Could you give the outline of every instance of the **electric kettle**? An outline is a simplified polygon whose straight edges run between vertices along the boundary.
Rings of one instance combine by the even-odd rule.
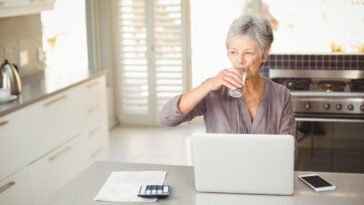
[[[8,86],[9,83],[10,85],[11,93],[12,95],[16,95],[20,94],[22,89],[21,82],[18,72],[17,67],[15,64],[11,64],[7,61],[9,60],[5,60],[3,64],[1,65],[0,70],[0,88],[7,88],[3,86]]]

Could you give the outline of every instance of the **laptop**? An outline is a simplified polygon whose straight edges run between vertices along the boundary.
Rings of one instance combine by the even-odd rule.
[[[191,138],[193,159],[194,163],[195,187],[197,191],[204,192],[215,192],[236,193],[259,194],[286,195],[292,195],[294,191],[294,137],[290,135],[243,134],[228,134],[194,133]]]

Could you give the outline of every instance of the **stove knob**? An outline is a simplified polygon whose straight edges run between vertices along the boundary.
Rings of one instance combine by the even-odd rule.
[[[364,111],[364,105],[361,105],[360,108],[361,111]]]
[[[337,110],[341,110],[342,109],[342,105],[340,104],[336,104],[336,108]]]
[[[325,110],[329,110],[330,108],[330,104],[326,103],[325,105],[324,103],[324,108]]]
[[[307,110],[309,110],[311,106],[310,103],[306,102],[308,103],[305,103],[304,108]]]
[[[347,108],[348,108],[348,110],[352,111],[354,108],[355,107],[351,104],[349,104]]]

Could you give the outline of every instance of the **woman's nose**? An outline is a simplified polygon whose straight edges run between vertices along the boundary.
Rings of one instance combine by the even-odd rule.
[[[245,63],[246,62],[245,57],[243,54],[241,55],[240,55],[238,59],[240,64]]]

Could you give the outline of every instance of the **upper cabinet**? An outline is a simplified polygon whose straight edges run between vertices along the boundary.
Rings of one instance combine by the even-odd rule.
[[[39,13],[46,10],[51,10],[54,8],[54,4],[56,0],[0,0],[0,17],[6,17],[22,15],[26,15],[30,14]]]

